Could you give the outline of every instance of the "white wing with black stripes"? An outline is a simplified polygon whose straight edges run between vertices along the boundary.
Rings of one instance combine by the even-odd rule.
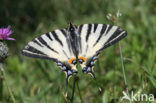
[[[79,26],[74,26],[70,23],[68,28],[66,29],[58,29],[51,32],[49,32],[38,37],[33,40],[26,45],[22,52],[23,55],[32,57],[48,59],[52,60],[57,63],[57,65],[62,67],[62,69],[66,74],[67,80],[66,78],[66,82],[68,85],[68,80],[72,75],[77,73],[76,67],[77,61],[81,64],[82,68],[82,71],[86,73],[90,73],[95,79],[95,76],[93,70],[94,65],[95,61],[98,57],[99,53],[104,49],[108,47],[122,39],[127,35],[126,31],[117,26],[113,26],[108,24],[83,24]]]
[[[78,57],[82,57],[86,58],[85,61],[81,65],[83,69],[83,72],[90,73],[95,78],[94,72],[93,71],[94,63],[98,56],[101,51],[102,50],[112,45],[118,41],[124,38],[127,34],[124,30],[117,26],[113,26],[108,24],[83,24],[78,27],[78,32],[81,38],[82,50],[81,52],[80,50]]]
[[[58,29],[53,31],[42,35],[41,36],[36,38],[28,43],[22,51],[22,54],[26,56],[33,57],[37,58],[48,59],[52,60],[57,63],[57,65],[62,67],[62,69],[65,73],[67,77],[67,81],[68,83],[68,79],[72,74],[77,73],[77,71],[75,65],[69,63],[70,58],[75,58],[75,56],[73,52],[70,47],[68,34],[66,33],[68,33],[66,29]]]
[[[68,61],[69,57],[74,57],[74,54],[71,52],[70,51],[68,47],[66,46],[68,45],[66,39],[66,32],[65,34],[66,30],[64,29],[63,31],[63,28],[61,32],[61,30],[57,30],[44,34],[39,37],[35,38],[35,39],[28,43],[28,45],[26,45],[22,52],[24,55],[32,57],[43,58],[54,60],[56,62],[64,62]]]

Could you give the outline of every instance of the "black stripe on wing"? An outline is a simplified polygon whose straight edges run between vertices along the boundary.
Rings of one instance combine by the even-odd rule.
[[[98,24],[94,24],[94,32],[95,34]]]
[[[33,41],[32,39],[32,41],[41,47],[43,47],[43,45],[41,43],[34,39]]]
[[[83,29],[83,24],[79,26],[79,30],[78,31],[79,35],[81,35],[82,27]]]
[[[52,42],[53,40],[49,33],[46,33],[46,35]]]
[[[49,56],[40,51],[31,46],[27,45],[22,51],[22,55],[35,58],[47,59],[52,60],[55,62],[57,62],[57,60],[53,58],[47,57]]]
[[[65,37],[67,36],[66,31],[64,29],[60,29],[60,30]]]
[[[93,46],[94,46],[98,43],[105,31],[107,27],[106,23],[105,25],[104,23],[102,26],[102,30],[101,28],[100,34],[98,38]]]
[[[109,25],[108,29],[107,30],[105,35],[107,35],[109,31],[110,31],[113,26],[114,25]]]
[[[112,45],[121,40],[125,37],[127,36],[127,32],[122,29],[119,27],[118,28],[113,34],[107,41],[104,45],[104,47],[103,48],[98,51],[100,51]]]
[[[87,34],[86,37],[86,41],[88,41],[89,36],[91,32],[92,24],[88,24]]]
[[[55,31],[53,31],[51,32],[56,41],[58,41],[58,42],[62,47],[63,45],[62,41],[58,38],[58,37]]]
[[[57,51],[50,47],[47,43],[42,37],[38,37],[37,39],[44,45],[51,50],[56,53],[59,53]]]

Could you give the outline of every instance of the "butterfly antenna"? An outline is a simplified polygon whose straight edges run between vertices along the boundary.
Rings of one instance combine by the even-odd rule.
[[[71,21],[69,21],[68,25],[69,23],[69,26],[73,25]]]

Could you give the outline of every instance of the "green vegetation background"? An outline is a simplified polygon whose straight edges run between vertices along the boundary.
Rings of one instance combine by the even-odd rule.
[[[119,49],[118,45],[110,47],[104,50],[101,54],[98,61],[95,66],[94,70],[98,81],[94,81],[89,75],[83,74],[79,74],[80,79],[79,82],[80,91],[82,96],[83,103],[117,103],[121,102],[120,99],[123,96],[122,91],[126,91],[126,88],[129,88],[129,92],[134,91],[135,93],[140,90],[143,92],[140,93],[154,94],[156,98],[156,0],[0,0],[0,27],[7,27],[7,25],[11,25],[14,31],[13,36],[17,41],[6,41],[10,49],[10,57],[6,60],[5,65],[6,79],[10,88],[11,88],[15,97],[17,103],[64,103],[65,101],[64,95],[65,91],[65,75],[57,65],[51,61],[38,59],[28,58],[21,55],[21,51],[24,46],[31,40],[35,37],[52,30],[59,28],[64,28],[68,26],[68,22],[71,21],[73,24],[78,25],[86,23],[101,23],[110,24],[110,21],[106,17],[107,13],[115,14],[119,9],[122,15],[119,19],[118,24],[128,32],[128,36],[121,41],[122,51],[123,52],[126,77],[127,82],[127,86],[125,85],[124,80],[120,58]],[[3,99],[2,103],[12,103],[10,95],[4,83],[4,91]],[[75,89],[74,103],[79,103],[81,102],[79,94],[77,87]],[[69,90],[69,96],[71,96],[72,84],[73,79],[70,79]],[[100,93],[98,87],[102,87],[102,91]],[[129,101],[121,101],[124,103]]]

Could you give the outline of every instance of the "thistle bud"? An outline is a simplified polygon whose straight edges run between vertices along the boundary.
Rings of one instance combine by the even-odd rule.
[[[3,62],[9,55],[9,50],[6,44],[2,42],[0,42],[0,62]]]

